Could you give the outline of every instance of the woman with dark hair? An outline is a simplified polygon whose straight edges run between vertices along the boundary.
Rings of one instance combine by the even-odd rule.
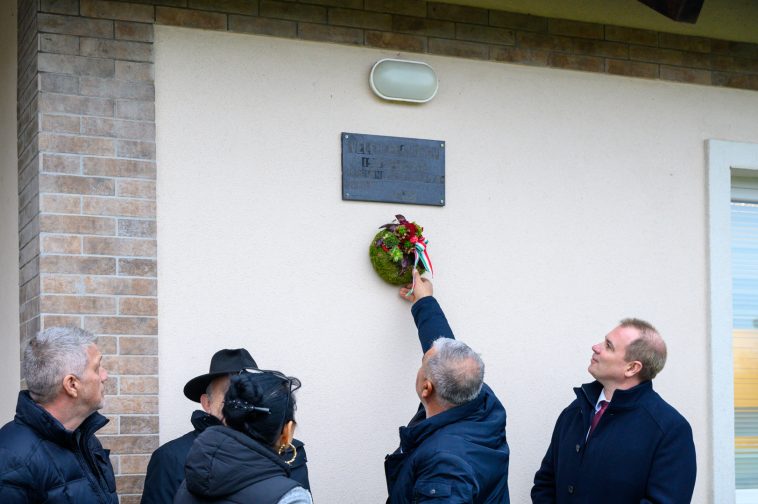
[[[289,464],[296,459],[293,445],[295,400],[293,392],[300,387],[300,381],[275,371],[251,370],[232,376],[223,407],[223,426],[210,427],[200,434],[193,444],[185,463],[185,479],[174,499],[174,504],[225,503],[288,504],[312,504],[311,494],[296,481],[290,478]]]

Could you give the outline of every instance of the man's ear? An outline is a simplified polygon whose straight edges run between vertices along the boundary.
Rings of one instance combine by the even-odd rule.
[[[209,396],[205,393],[200,396],[200,403],[202,407],[205,412],[210,414],[210,407],[211,405]]]
[[[428,379],[424,379],[422,384],[421,395],[422,398],[427,399],[435,392],[433,383],[429,380]]]
[[[625,377],[630,378],[636,375],[641,371],[642,367],[642,363],[639,361],[631,361],[633,362],[628,362],[625,371]]]
[[[74,398],[78,397],[79,388],[80,384],[78,379],[74,374],[69,374],[64,376],[62,384],[64,391],[69,397]]]

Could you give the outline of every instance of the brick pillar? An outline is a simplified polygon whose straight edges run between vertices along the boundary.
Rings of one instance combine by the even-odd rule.
[[[37,62],[37,14],[33,2],[19,1],[18,6],[18,74],[17,83],[18,103],[17,108],[19,220],[19,238],[20,334],[22,342],[40,328],[39,304],[40,286],[39,262],[39,168],[38,129],[37,113],[38,109]]]
[[[155,175],[155,148],[153,46],[154,6],[94,0],[19,0],[19,182],[20,286],[22,338],[36,330],[56,325],[75,325],[96,333],[109,375],[104,413],[111,420],[98,437],[110,449],[122,503],[138,503],[150,454],[158,445],[158,372]]]

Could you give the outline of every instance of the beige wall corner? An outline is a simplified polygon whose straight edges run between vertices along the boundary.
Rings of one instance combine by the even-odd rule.
[[[19,335],[19,300],[18,281],[19,277],[17,157],[16,139],[17,57],[17,9],[15,1],[1,3],[0,12],[0,346],[3,350],[0,359],[0,379],[4,385],[0,389],[0,425],[13,417],[20,382]]]

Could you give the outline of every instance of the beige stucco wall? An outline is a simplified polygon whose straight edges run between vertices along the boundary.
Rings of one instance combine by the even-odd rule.
[[[372,273],[366,250],[376,228],[400,212],[425,225],[436,272],[436,293],[458,337],[481,353],[487,365],[486,379],[509,410],[507,433],[512,452],[510,479],[512,502],[525,502],[558,413],[573,399],[571,387],[591,379],[586,371],[592,346],[624,316],[638,316],[655,322],[668,341],[670,359],[655,388],[691,421],[697,446],[699,473],[694,502],[705,504],[710,487],[706,282],[705,141],[708,137],[757,142],[758,93],[429,56],[419,58],[435,67],[441,83],[438,97],[422,107],[381,102],[371,94],[366,78],[373,62],[396,53],[326,44],[156,27],[156,102],[158,183],[161,442],[187,432],[192,404],[180,393],[186,380],[207,370],[210,355],[219,348],[246,346],[262,367],[280,369],[301,378],[297,433],[307,444],[314,497],[321,502],[367,503],[384,501],[383,458],[397,446],[397,427],[409,420],[417,405],[413,384],[421,356],[407,305]],[[341,131],[446,140],[446,206],[441,208],[341,201],[340,136]]]
[[[0,345],[2,349],[0,360],[0,408],[0,425],[11,419],[15,411],[16,400],[19,389],[19,311],[18,218],[16,120],[16,35],[17,13],[16,2],[2,2],[0,9]]]

